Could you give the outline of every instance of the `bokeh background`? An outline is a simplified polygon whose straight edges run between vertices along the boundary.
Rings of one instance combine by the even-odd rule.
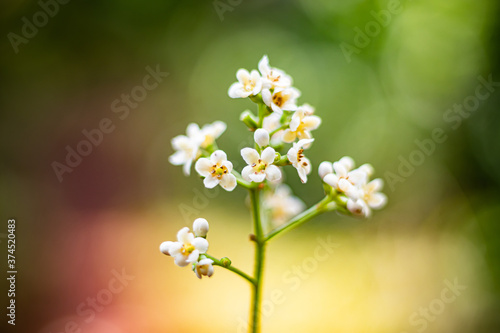
[[[386,190],[390,203],[370,220],[359,220],[328,213],[270,244],[266,266],[264,332],[313,332],[500,332],[500,192],[500,99],[499,86],[456,126],[442,119],[448,109],[474,95],[480,76],[500,82],[498,1],[403,0],[399,11],[363,46],[347,58],[340,45],[355,45],[356,31],[375,21],[372,11],[388,10],[389,1],[304,1],[75,1],[60,5],[58,12],[15,52],[7,35],[11,32],[21,35],[25,16],[30,22],[41,7],[36,1],[2,1],[1,6],[1,110],[0,137],[1,249],[6,254],[7,218],[17,219],[17,319],[15,329],[5,322],[7,282],[0,283],[2,304],[1,331],[38,332],[245,332],[250,291],[245,281],[219,268],[211,279],[198,280],[188,268],[181,269],[157,250],[159,245],[201,215],[210,221],[210,254],[230,257],[236,266],[250,272],[254,249],[248,240],[251,224],[243,190],[206,192],[197,176],[184,177],[180,168],[168,164],[171,137],[183,133],[189,121],[203,124],[222,119],[229,127],[218,143],[241,170],[240,148],[252,138],[237,118],[244,109],[254,107],[248,100],[231,100],[226,94],[238,68],[254,69],[263,54],[268,54],[272,65],[287,71],[303,94],[299,102],[313,105],[324,124],[313,133],[317,141],[307,154],[315,165],[308,184],[302,185],[293,171],[287,177],[294,191],[310,206],[323,196],[317,169],[319,162],[350,155],[359,163],[371,162],[379,177],[398,172],[401,161],[418,149],[415,140],[429,139],[434,128],[442,128],[448,137],[410,175]],[[51,163],[65,161],[67,145],[74,148],[84,138],[82,131],[96,129],[103,118],[109,118],[116,128],[59,183]],[[170,73],[123,121],[111,108],[112,102],[142,83],[148,66]],[[91,308],[87,302],[107,289],[115,269],[132,277],[125,287],[97,311],[94,319],[86,322],[78,310]],[[449,280],[468,287],[431,320],[412,324],[409,319],[422,308],[436,303]],[[318,237],[339,245],[326,260],[314,263],[314,251],[321,242]],[[282,295],[279,302],[269,302],[276,293]]]

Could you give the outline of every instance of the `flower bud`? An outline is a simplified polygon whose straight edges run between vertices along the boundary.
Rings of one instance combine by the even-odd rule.
[[[170,256],[169,250],[173,242],[169,241],[164,241],[166,242],[161,243],[159,248],[162,253],[166,255]]]
[[[254,128],[255,130],[258,126],[258,125],[257,121],[252,113],[249,110],[243,111],[240,116],[240,121],[241,121],[248,127],[253,130]]]
[[[202,218],[198,218],[194,221],[193,226],[193,230],[196,237],[205,237],[209,230],[209,225],[206,219]]]
[[[221,258],[220,262],[223,267],[227,268],[231,266],[231,260],[229,258],[225,257],[224,257],[222,258]]]
[[[269,141],[270,137],[269,138],[269,133],[264,129],[259,128],[259,129],[256,130],[254,134],[254,139],[257,144],[261,147],[265,147],[269,145]]]
[[[332,173],[333,173],[333,167],[332,163],[325,161],[319,165],[318,173],[322,180],[327,174]]]

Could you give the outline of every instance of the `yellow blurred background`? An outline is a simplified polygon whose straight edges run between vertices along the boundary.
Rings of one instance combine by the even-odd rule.
[[[157,250],[161,242],[175,239],[176,232],[200,216],[210,221],[210,255],[230,258],[235,266],[251,273],[254,249],[248,238],[252,225],[243,190],[207,192],[198,176],[184,177],[181,168],[168,164],[172,137],[184,133],[188,122],[204,124],[223,119],[229,126],[218,142],[239,170],[244,166],[238,151],[250,142],[252,136],[238,120],[240,112],[255,105],[246,100],[232,100],[226,95],[238,68],[255,69],[260,58],[267,53],[271,64],[289,73],[302,94],[299,102],[312,104],[323,121],[308,155],[314,166],[307,185],[301,184],[295,172],[287,171],[287,178],[295,193],[310,206],[324,196],[316,168],[320,162],[350,155],[360,164],[369,162],[376,168],[375,176],[385,178],[389,204],[368,221],[328,213],[273,241],[268,247],[264,287],[263,332],[500,332],[500,226],[500,125],[498,84],[485,85],[483,81],[500,82],[499,11],[497,1],[360,1],[282,1],[88,1],[53,4],[11,0],[0,3],[1,23],[5,37],[1,44],[0,184],[2,223],[0,248],[6,251],[7,218],[17,219],[17,322],[15,328],[1,320],[0,331],[57,333],[64,332],[245,332],[251,290],[244,280],[217,266],[213,278],[200,280],[187,268],[180,268]],[[68,152],[86,138],[82,132],[97,129],[105,118],[114,126],[79,164],[58,178],[53,162],[64,163]],[[112,104],[143,84],[144,77],[157,68],[166,73],[128,113],[116,111]],[[437,128],[447,137],[426,156],[417,143],[430,139]],[[424,160],[400,180],[387,183],[390,174],[401,175],[402,163],[418,157]],[[443,291],[456,281],[464,287],[450,303],[443,300]],[[327,241],[337,245],[333,251],[318,261],[316,249]],[[109,294],[110,282],[126,271],[121,292]],[[489,96],[470,107],[478,88]],[[89,306],[89,299],[106,299],[106,305]],[[39,22],[36,34],[24,25]],[[8,286],[4,279],[1,295],[5,300]],[[43,25],[44,7],[52,11]]]

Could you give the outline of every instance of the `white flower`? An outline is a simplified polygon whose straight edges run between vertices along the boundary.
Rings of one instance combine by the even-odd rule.
[[[196,237],[206,237],[207,234],[209,230],[209,225],[207,220],[203,218],[197,218],[193,223],[193,230]]]
[[[287,153],[288,159],[296,169],[302,182],[303,183],[307,182],[307,176],[311,170],[311,164],[309,160],[303,154],[303,146],[308,145],[314,141],[314,139],[303,139],[296,143],[294,143]]]
[[[211,154],[210,158],[201,158],[196,162],[195,167],[196,171],[202,176],[205,177],[204,184],[206,188],[213,188],[219,184],[227,191],[232,191],[236,186],[236,177],[232,173],[233,166],[231,162],[227,160],[227,156],[225,152],[221,150],[218,150]]]
[[[195,123],[191,123],[187,126],[186,135],[180,135],[173,138],[171,142],[173,147],[177,151],[169,157],[169,162],[175,165],[183,165],[184,174],[189,176],[192,163],[194,161],[201,155],[200,148],[205,148],[213,144],[218,137],[224,132],[227,126],[223,121],[217,121],[213,123],[204,125],[202,129]]]
[[[362,184],[359,189],[358,196],[360,197],[356,201],[355,205],[351,204],[351,210],[349,207],[349,200],[348,203],[348,209],[355,214],[358,214],[367,217],[371,216],[371,209],[380,209],[387,203],[387,199],[386,195],[380,192],[383,187],[383,180],[379,178],[371,181],[371,182]],[[350,199],[351,201],[354,199]]]
[[[275,151],[272,147],[268,147],[262,152],[261,156],[255,149],[249,148],[244,148],[240,151],[243,158],[248,165],[242,170],[242,176],[246,181],[261,182],[266,178],[270,181],[278,181],[281,177],[281,172],[279,168],[273,164],[275,157]]]
[[[266,131],[270,133],[276,130],[280,127],[282,126],[281,123],[281,115],[273,112],[268,116],[264,118],[262,128],[266,130]],[[282,138],[283,130],[278,130],[272,135],[270,140],[272,145],[278,145],[282,140],[281,141]]]
[[[177,236],[178,242],[173,242],[164,246],[168,248],[168,252],[174,259],[176,264],[181,267],[187,266],[189,263],[196,262],[198,259],[200,254],[205,253],[208,249],[209,244],[207,240],[201,237],[196,237],[190,232],[188,227],[184,227],[178,232]]]
[[[291,87],[292,83],[292,78],[283,71],[276,68],[271,68],[269,65],[269,60],[267,56],[268,55],[264,55],[260,61],[258,67],[262,75],[263,87],[268,89],[281,88],[286,88]]]
[[[290,111],[294,111],[297,109],[296,102],[297,98],[300,97],[300,91],[295,88],[292,87],[288,88],[277,88],[272,92],[268,89],[262,89],[262,96],[263,102],[275,112],[279,114],[283,114],[283,110]]]
[[[333,173],[333,165],[331,162],[325,161],[320,164],[318,169],[318,173],[322,180],[325,176],[330,173]]]
[[[268,191],[264,197],[263,204],[264,208],[270,211],[272,221],[278,225],[283,223],[300,213],[305,209],[305,204],[298,198],[292,195],[291,189],[285,184],[280,184],[275,188],[274,192]]]
[[[314,115],[310,115],[307,107],[301,106],[297,110],[293,115],[289,124],[289,128],[284,131],[283,137],[283,141],[289,143],[294,141],[298,137],[300,141],[300,139],[310,139],[312,136],[310,131],[317,129],[321,123],[321,118]]]
[[[210,277],[214,274],[213,260],[208,258],[203,258],[205,259],[202,259],[194,265],[194,271],[197,277],[201,280],[202,276],[206,276]]]
[[[333,168],[334,172],[327,174],[323,177],[323,181],[339,191],[346,193],[347,196],[353,199],[359,198],[358,189],[361,184],[366,183],[368,176],[364,171],[359,169],[352,170],[354,166],[354,162],[351,157],[345,156],[338,161],[333,163]]]
[[[183,171],[185,175],[189,175],[192,163],[200,154],[199,150],[200,140],[196,140],[183,135],[180,135],[173,138],[171,142],[172,147],[177,151],[169,157],[169,162],[174,165],[183,165]]]
[[[205,148],[213,144],[218,137],[225,131],[227,127],[226,123],[225,123],[221,121],[216,121],[211,124],[207,124],[202,127],[201,130],[201,135],[203,136],[203,140],[201,143],[201,148]]]
[[[352,214],[364,217],[368,217],[371,215],[371,211],[364,200],[359,199],[355,200],[351,199],[348,199],[347,204],[347,208]]]
[[[253,70],[249,73],[246,69],[239,69],[236,75],[238,82],[233,83],[230,87],[228,91],[229,97],[234,98],[245,98],[252,95],[256,95],[260,93],[262,87],[262,83],[261,78],[257,70]]]
[[[269,145],[269,139],[270,141],[269,133],[264,129],[260,128],[256,130],[254,134],[254,141],[261,147],[265,147]]]

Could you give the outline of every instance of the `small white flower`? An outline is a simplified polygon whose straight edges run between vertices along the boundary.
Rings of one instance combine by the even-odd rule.
[[[322,180],[325,176],[330,173],[333,173],[333,165],[331,162],[325,161],[320,164],[318,169],[318,173]]]
[[[348,199],[347,204],[347,208],[352,214],[364,217],[368,217],[371,215],[371,211],[364,200],[359,199],[355,200],[351,199]]]
[[[225,123],[221,121],[216,121],[211,124],[207,124],[202,127],[201,130],[201,135],[203,136],[203,140],[201,143],[201,148],[205,148],[213,144],[217,138],[219,138],[221,134],[225,131],[227,127],[226,123]]]
[[[201,155],[200,148],[205,148],[213,144],[218,137],[224,132],[227,126],[223,121],[217,121],[213,123],[204,125],[202,129],[195,123],[191,123],[187,126],[186,135],[180,135],[173,138],[171,142],[173,147],[177,151],[169,157],[169,162],[175,165],[183,165],[184,174],[189,176],[192,163],[194,161]]]
[[[203,218],[197,218],[193,223],[193,230],[196,237],[206,237],[207,234],[209,230],[209,225],[207,220]]]
[[[196,262],[198,259],[200,254],[205,253],[208,249],[209,244],[207,240],[201,237],[195,237],[193,233],[189,232],[189,227],[184,227],[178,232],[177,237],[178,242],[173,242],[169,244],[164,246],[168,248],[168,252],[174,259],[176,264],[181,267],[187,266],[190,263]]]
[[[383,188],[383,180],[379,178],[375,179],[368,183],[362,184],[359,189],[358,193],[359,199],[350,198],[347,203],[347,207],[353,214],[358,215],[365,217],[370,217],[373,209],[381,209],[387,202],[387,196],[379,191]]]
[[[303,183],[307,182],[307,176],[311,170],[311,164],[309,160],[304,156],[303,151],[304,151],[303,147],[306,145],[310,145],[315,139],[303,139],[296,143],[294,143],[287,153],[288,159],[296,169],[302,182]]]
[[[283,114],[283,110],[289,111],[293,111],[297,110],[296,101],[299,96],[300,98],[300,91],[295,88],[292,87],[288,88],[277,88],[272,92],[268,89],[262,89],[262,96],[263,102],[275,112],[279,114]]]
[[[292,83],[292,78],[283,71],[279,69],[275,68],[271,68],[269,65],[269,60],[267,56],[268,55],[264,55],[260,61],[258,66],[259,70],[262,74],[263,88],[271,89],[280,88],[286,88],[291,87]]]
[[[205,259],[202,259],[194,265],[194,271],[197,277],[201,280],[202,276],[206,276],[210,277],[214,274],[213,260],[208,258],[203,258]]]
[[[280,127],[282,126],[281,121],[281,115],[273,112],[268,116],[264,118],[262,128],[266,130],[266,131],[270,133],[276,130]],[[278,145],[282,140],[281,141],[282,138],[283,130],[277,130],[271,137],[270,141],[272,145]]]
[[[366,207],[363,211],[365,217],[369,217],[371,214],[371,209],[381,209],[387,203],[387,199],[386,195],[380,192],[383,187],[383,180],[379,178],[375,179],[368,183],[362,184],[360,188],[359,198],[357,201],[361,200],[365,203]]]
[[[256,130],[254,134],[254,141],[261,147],[265,147],[269,145],[269,139],[270,141],[269,133],[264,129],[260,128]]]
[[[354,162],[351,157],[345,156],[338,161],[333,163],[334,173],[327,174],[323,177],[323,181],[339,191],[346,193],[347,196],[353,199],[357,199],[359,196],[358,192],[358,188],[361,184],[366,183],[368,176],[363,170],[355,169],[357,170],[352,170],[354,166]]]
[[[233,166],[231,162],[227,160],[227,156],[225,152],[221,150],[218,150],[211,154],[210,158],[201,158],[196,162],[195,167],[196,171],[202,176],[205,177],[204,184],[206,188],[213,188],[219,184],[227,191],[232,191],[236,186],[236,177],[232,173]]]
[[[280,184],[275,188],[274,192],[268,191],[264,197],[263,204],[264,208],[270,211],[271,217],[273,222],[277,225],[281,224],[300,213],[305,209],[305,205],[302,200],[292,195],[292,191],[288,186],[284,184]]]
[[[317,116],[309,114],[308,108],[301,106],[297,110],[293,115],[290,122],[289,128],[284,131],[283,137],[283,141],[289,143],[294,141],[298,136],[299,140],[301,139],[308,139],[312,138],[310,131],[317,129],[321,123],[321,118]]]
[[[256,95],[260,93],[262,87],[262,83],[261,78],[257,70],[253,70],[249,73],[246,69],[239,69],[236,75],[238,82],[233,83],[230,87],[228,91],[229,97],[234,98],[245,98],[252,95]]]
[[[171,142],[172,147],[177,151],[169,157],[169,162],[174,165],[183,165],[183,171],[185,175],[189,175],[190,173],[192,162],[198,158],[200,154],[199,150],[200,140],[196,140],[183,135],[180,135],[173,138]]]
[[[275,151],[272,147],[268,147],[262,152],[261,156],[255,149],[249,148],[244,148],[240,151],[243,158],[248,165],[242,169],[242,176],[246,181],[261,182],[266,178],[270,181],[278,181],[281,177],[281,172],[279,168],[273,164],[275,157]]]

